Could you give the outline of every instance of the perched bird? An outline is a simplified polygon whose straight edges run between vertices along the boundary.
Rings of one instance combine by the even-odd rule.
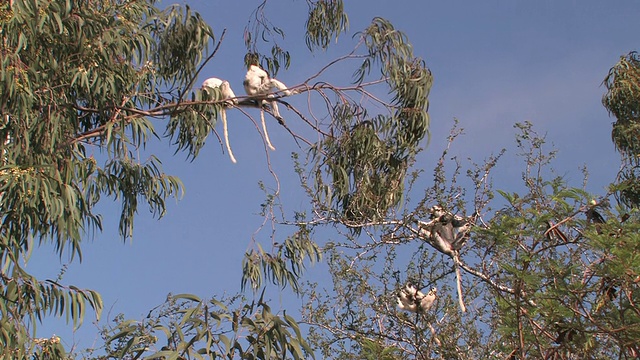
[[[602,230],[601,229],[601,224],[604,224],[606,222],[602,215],[596,210],[597,203],[596,200],[591,200],[589,204],[590,205],[585,212],[587,220],[587,223],[591,223],[595,224],[597,234],[600,234]]]

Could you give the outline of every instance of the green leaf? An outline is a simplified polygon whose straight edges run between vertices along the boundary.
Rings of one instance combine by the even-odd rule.
[[[195,302],[201,302],[201,299],[195,295],[191,294],[179,294],[175,295],[172,295],[173,298],[177,300],[178,299],[182,299],[189,300]]]

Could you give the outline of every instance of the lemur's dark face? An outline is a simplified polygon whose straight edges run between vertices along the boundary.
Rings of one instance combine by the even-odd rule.
[[[444,214],[443,208],[437,205],[434,205],[430,210],[430,219],[433,219],[431,220],[438,218]]]

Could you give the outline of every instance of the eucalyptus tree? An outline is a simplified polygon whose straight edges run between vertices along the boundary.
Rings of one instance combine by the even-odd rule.
[[[607,93],[603,97],[603,104],[616,120],[613,125],[611,136],[616,149],[620,152],[623,160],[624,168],[620,171],[617,192],[618,198],[628,206],[637,207],[640,203],[640,190],[638,186],[640,145],[639,141],[640,91],[640,57],[637,52],[631,52],[625,56],[621,56],[620,60],[613,66],[603,82],[607,89]]]
[[[408,38],[385,19],[377,18],[354,35],[354,48],[288,89],[308,97],[313,111],[296,108],[287,97],[272,97],[296,114],[305,131],[280,124],[304,150],[292,159],[310,208],[277,219],[277,191],[263,204],[265,217],[274,224],[270,247],[253,242],[240,267],[244,293],[203,299],[190,294],[171,295],[142,321],[119,317],[101,333],[104,344],[83,356],[102,358],[311,358],[317,353],[326,358],[362,359],[437,358],[634,358],[638,357],[639,315],[638,213],[624,202],[613,204],[607,195],[595,196],[548,172],[555,154],[529,123],[518,124],[517,147],[523,159],[523,192],[493,189],[491,176],[503,155],[503,150],[481,163],[466,163],[448,154],[462,130],[454,127],[427,189],[415,188],[424,170],[416,167],[415,158],[429,138],[428,98],[433,78],[424,60],[414,54]],[[163,130],[164,140],[193,159],[198,156],[228,102],[219,90],[203,91],[194,84],[202,67],[214,59],[223,38],[186,6],[175,5],[162,9],[152,0],[109,1],[13,0],[0,5],[1,68],[0,99],[2,164],[0,171],[2,226],[0,233],[0,350],[5,358],[69,358],[58,338],[36,339],[33,332],[39,320],[47,316],[65,316],[78,327],[90,308],[99,316],[103,306],[98,293],[56,280],[38,279],[27,271],[24,260],[35,246],[51,243],[58,255],[81,259],[82,240],[102,227],[102,216],[94,210],[101,199],[114,199],[123,205],[118,228],[123,239],[131,236],[138,206],[148,206],[155,215],[164,216],[166,199],[182,194],[180,178],[164,173],[159,158],[140,159],[137,150]],[[287,50],[283,31],[265,18],[266,0],[250,13],[245,33],[246,65],[258,63],[273,76],[294,62],[296,54]],[[304,42],[309,51],[324,50],[350,29],[342,0],[309,0]],[[264,295],[268,286],[288,287],[305,298],[302,329],[290,312],[273,311]],[[615,106],[633,106],[634,83],[624,74],[638,62],[633,54],[611,72],[607,84],[629,84],[631,97],[611,97]],[[410,313],[397,307],[400,288],[423,290],[436,286],[435,300],[422,310],[404,302]],[[303,281],[306,267],[325,258],[332,281],[328,287]],[[339,85],[324,79],[336,66],[353,68],[353,81]],[[261,107],[262,98],[241,98],[236,105]],[[633,108],[621,112],[623,125],[633,124]],[[633,159],[634,150],[618,140],[619,149]]]
[[[158,217],[165,215],[165,200],[180,195],[184,189],[178,177],[164,173],[159,157],[140,158],[137,151],[163,128],[166,141],[192,159],[198,156],[226,103],[219,90],[203,91],[193,84],[203,66],[214,59],[225,33],[217,36],[199,14],[180,4],[161,8],[155,0],[13,0],[0,4],[0,79],[0,131],[2,158],[0,173],[2,228],[0,232],[0,353],[6,358],[56,358],[66,356],[59,338],[34,339],[36,324],[46,316],[63,316],[79,327],[90,308],[98,317],[103,309],[100,295],[91,289],[80,289],[59,279],[38,279],[27,271],[25,258],[34,247],[51,243],[57,254],[81,260],[83,239],[102,229],[102,215],[96,212],[96,205],[105,198],[120,202],[119,233],[125,239],[132,235],[135,216],[141,206],[146,206]],[[352,52],[330,63],[296,86],[297,93],[307,93],[320,102],[331,120],[327,123],[291,107],[319,140],[309,141],[290,130],[293,140],[305,141],[310,150],[310,168],[319,185],[329,181],[315,196],[341,208],[335,215],[357,222],[382,219],[388,210],[400,203],[406,172],[428,130],[427,99],[432,77],[423,60],[414,56],[407,38],[384,19],[377,18],[355,38],[361,39]],[[203,300],[187,293],[169,297],[168,302],[153,313],[153,321],[135,322],[121,318],[116,326],[103,332],[105,355],[121,358],[157,357],[300,358],[313,355],[294,319],[287,314],[273,313],[261,296],[249,302],[245,297]],[[307,263],[320,260],[322,250],[310,237],[309,227],[302,223],[269,254],[259,246],[245,254],[243,285],[257,293],[266,286],[264,280],[299,291],[299,279]],[[305,29],[308,51],[324,50],[349,27],[342,0],[311,0]],[[291,63],[291,54],[277,42],[268,50],[260,40],[270,36],[283,36],[282,30],[261,19],[266,0],[253,12],[246,29],[247,64],[258,62],[273,75]],[[351,62],[355,76],[351,84],[332,84],[320,80],[336,63]],[[381,102],[384,112],[372,115],[357,98]],[[380,101],[368,91],[374,86],[388,90],[390,100]],[[241,106],[259,106],[261,99],[245,99]]]

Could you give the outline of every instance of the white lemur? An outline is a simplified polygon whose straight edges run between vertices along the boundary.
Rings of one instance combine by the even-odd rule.
[[[470,224],[468,220],[458,215],[455,215],[442,209],[442,207],[435,205],[429,210],[430,214],[430,222],[417,221],[420,228],[420,234],[426,237],[437,249],[443,253],[453,257],[455,251],[460,250],[467,239],[470,228]]]
[[[221,116],[223,124],[223,133],[226,145],[230,158],[233,163],[237,162],[234,156],[229,143],[228,130],[227,126],[226,111],[225,107],[230,106],[237,105],[238,101],[235,95],[228,82],[224,80],[217,78],[213,77],[203,81],[202,88],[206,90],[208,88],[219,88],[223,99],[230,99],[227,101],[225,101],[225,106],[221,110]]]
[[[437,288],[432,288],[426,295],[414,287],[411,283],[407,283],[400,291],[397,297],[397,304],[400,309],[415,313],[425,313],[432,305],[436,298]]]
[[[439,251],[453,258],[457,281],[457,288],[460,308],[464,313],[466,310],[462,296],[462,292],[459,251],[469,237],[469,231],[471,227],[470,219],[459,216],[446,211],[436,204],[430,210],[430,222],[418,221],[419,233],[420,237],[428,242]]]
[[[256,65],[250,65],[246,74],[243,84],[247,95],[252,96],[261,96],[271,98],[274,96],[271,90],[281,91],[286,97],[295,93],[287,89],[286,85],[279,81],[268,76],[267,72]],[[266,127],[262,105],[270,103],[272,108],[274,117],[280,121],[283,120],[278,109],[277,102],[273,100],[262,99],[259,104],[261,107],[261,120],[266,142],[268,146],[271,150],[275,150],[270,141]]]

